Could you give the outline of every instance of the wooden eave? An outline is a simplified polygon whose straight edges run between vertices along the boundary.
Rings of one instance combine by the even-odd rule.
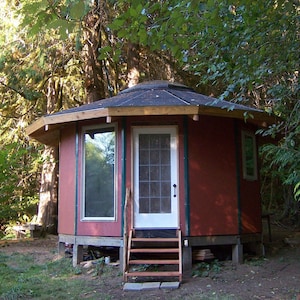
[[[192,105],[178,105],[174,106],[133,106],[111,107],[62,113],[44,116],[37,120],[26,129],[26,133],[32,138],[44,144],[53,145],[57,145],[59,141],[59,134],[61,127],[73,122],[106,117],[134,116],[175,115],[201,115],[206,115],[241,119],[245,119],[244,114],[246,112],[250,115],[246,121],[247,122],[256,124],[256,125],[264,127],[271,123],[275,122],[274,117],[270,116],[263,112],[259,111],[230,110],[224,109],[219,107]]]

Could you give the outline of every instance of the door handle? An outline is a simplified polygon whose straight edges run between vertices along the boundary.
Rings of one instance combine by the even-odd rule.
[[[173,184],[174,192],[173,197],[176,197],[176,191],[177,185],[175,184]]]

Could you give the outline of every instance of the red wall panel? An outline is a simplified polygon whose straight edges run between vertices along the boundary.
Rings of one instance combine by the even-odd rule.
[[[240,165],[240,197],[241,219],[241,227],[242,233],[260,233],[262,229],[261,214],[261,200],[260,191],[259,172],[259,168],[257,168],[258,175],[258,179],[253,181],[244,179],[243,177],[242,164],[242,157],[241,136],[241,132],[239,132],[239,138],[240,160],[241,158]],[[242,123],[240,125],[240,129],[249,132],[255,133],[256,127],[250,125],[246,126]],[[258,160],[258,153],[257,158]]]
[[[241,185],[241,211],[242,233],[260,233],[262,229],[261,222],[261,214],[260,191],[259,181],[254,181],[254,182],[242,180]]]
[[[61,136],[59,152],[59,190],[58,213],[58,233],[63,234],[74,234],[75,228],[75,193],[76,189],[75,184],[75,175],[76,173],[75,168],[76,164],[75,153],[75,126],[70,126],[61,130]]]
[[[236,166],[234,132],[234,123],[232,119],[204,116],[200,116],[200,120],[196,122],[192,120],[189,121],[189,142],[188,146],[189,150],[190,213],[190,232],[191,236],[222,235],[238,234],[238,220]]]

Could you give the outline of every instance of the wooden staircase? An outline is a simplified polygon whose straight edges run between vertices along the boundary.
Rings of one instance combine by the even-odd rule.
[[[131,230],[129,234],[125,271],[124,274],[124,280],[127,281],[131,277],[143,277],[170,278],[177,277],[180,282],[182,281],[182,239],[180,230],[176,230],[176,237],[137,237],[135,230]]]

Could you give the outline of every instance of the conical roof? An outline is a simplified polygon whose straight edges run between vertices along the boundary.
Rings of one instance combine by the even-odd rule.
[[[151,81],[142,83],[122,91],[117,95],[110,98],[100,100],[92,103],[69,109],[45,116],[39,119],[27,128],[27,134],[31,137],[47,144],[49,139],[48,135],[52,133],[64,124],[79,121],[104,117],[127,116],[168,115],[207,115],[228,117],[240,119],[245,119],[245,116],[249,116],[248,121],[253,122],[274,122],[274,118],[265,113],[264,111],[237,104],[196,93],[193,89],[181,84],[164,81]]]

